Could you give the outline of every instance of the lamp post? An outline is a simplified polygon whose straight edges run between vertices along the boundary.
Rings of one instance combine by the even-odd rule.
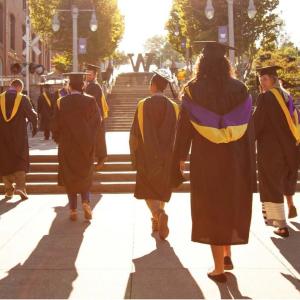
[[[226,0],[228,5],[228,20],[229,40],[229,46],[234,47],[235,47],[234,30],[234,0]],[[214,16],[214,9],[213,5],[212,0],[207,0],[205,11],[206,16],[210,21]],[[254,18],[257,12],[257,11],[254,4],[254,0],[249,0],[248,12],[248,16],[250,19]],[[235,65],[235,51],[230,49],[229,54],[230,61],[233,66]]]
[[[98,27],[98,21],[97,21],[95,9],[78,9],[78,7],[74,5],[72,5],[71,9],[62,9],[56,10],[56,12],[53,17],[52,22],[52,28],[54,32],[58,32],[60,28],[60,23],[58,15],[58,12],[71,12],[72,17],[72,21],[73,43],[73,48],[72,46],[73,52],[73,72],[77,72],[78,70],[78,21],[79,13],[82,12],[92,12],[92,14],[90,22],[90,30],[94,32],[97,31]]]

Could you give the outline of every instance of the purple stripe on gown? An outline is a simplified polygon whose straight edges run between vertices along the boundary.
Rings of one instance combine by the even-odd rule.
[[[184,96],[182,105],[188,111],[190,116],[192,120],[200,125],[211,127],[219,129],[224,128],[231,126],[237,126],[246,124],[250,121],[252,106],[252,97],[250,96],[242,103],[236,107],[230,112],[224,115],[220,115],[213,112],[191,101],[189,97]]]

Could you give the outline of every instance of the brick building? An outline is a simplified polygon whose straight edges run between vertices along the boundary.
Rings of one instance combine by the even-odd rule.
[[[14,63],[21,63],[25,62],[25,57],[22,53],[25,47],[25,43],[22,38],[25,34],[26,30],[25,23],[25,12],[26,0],[0,0],[0,76],[7,76],[11,75],[10,66]],[[46,70],[50,70],[50,50],[40,42],[39,47],[42,53],[38,56],[32,51],[30,61],[44,66]],[[34,83],[39,81],[38,76],[31,76],[31,82]],[[32,33],[32,38],[34,38],[36,34]]]

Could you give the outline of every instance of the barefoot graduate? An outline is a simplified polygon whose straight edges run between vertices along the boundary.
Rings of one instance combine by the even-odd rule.
[[[229,270],[233,268],[231,257],[231,245],[248,244],[252,207],[252,193],[255,186],[255,171],[254,140],[251,120],[252,100],[244,84],[233,78],[230,64],[225,55],[229,47],[212,41],[213,42],[197,42],[197,44],[204,47],[203,52],[196,66],[195,78],[186,85],[182,101],[182,108],[178,122],[174,153],[174,165],[178,172],[173,172],[175,184],[181,181],[179,170],[187,159],[191,147],[190,168],[192,226],[192,241],[210,245],[215,265],[214,270],[207,275],[213,280],[224,283],[227,279],[223,269]]]
[[[87,95],[83,93],[84,79],[85,73],[66,73],[70,80],[69,84],[70,94],[62,98],[58,99],[53,126],[54,139],[58,143],[59,175],[59,184],[65,186],[69,201],[70,211],[70,219],[74,221],[77,220],[77,194],[81,195],[82,204],[86,220],[92,219],[92,212],[90,206],[90,190],[92,185],[94,170],[94,157],[96,136],[99,128],[101,120],[99,110],[94,97]]]
[[[169,201],[171,196],[171,185],[170,178],[171,160],[178,112],[178,108],[177,104],[166,97],[163,93],[172,79],[171,75],[165,70],[158,70],[152,78],[150,85],[151,96],[139,102],[130,134],[130,147],[132,163],[137,172],[136,185],[134,194],[136,198],[145,200],[152,214],[152,226],[153,232],[159,232],[161,239],[166,239],[169,233],[168,222],[168,217],[164,209],[165,203]]]

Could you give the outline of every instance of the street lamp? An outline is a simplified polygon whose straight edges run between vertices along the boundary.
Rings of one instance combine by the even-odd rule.
[[[207,0],[207,2],[205,10],[206,17],[210,20],[213,19],[214,15],[214,6],[213,8],[212,0]]]
[[[228,20],[229,40],[229,46],[233,47],[235,46],[234,35],[234,7],[233,9],[234,0],[226,0],[228,5]],[[205,11],[206,16],[210,21],[214,16],[214,8],[212,2],[212,0],[207,0]],[[249,0],[248,13],[249,18],[252,19],[254,18],[257,12],[254,2],[254,0]],[[234,50],[229,50],[229,55],[230,61],[233,66],[235,65],[235,54]]]
[[[79,10],[77,6],[73,5],[72,5],[71,9],[61,9],[57,10],[53,17],[52,22],[52,28],[54,32],[58,32],[60,29],[60,23],[59,19],[58,12],[71,12],[72,18],[73,43],[73,72],[77,72],[78,70],[78,22],[79,12],[92,12],[90,23],[89,22],[90,30],[93,32],[97,31],[98,27],[98,23],[96,15],[95,9],[81,9]]]

